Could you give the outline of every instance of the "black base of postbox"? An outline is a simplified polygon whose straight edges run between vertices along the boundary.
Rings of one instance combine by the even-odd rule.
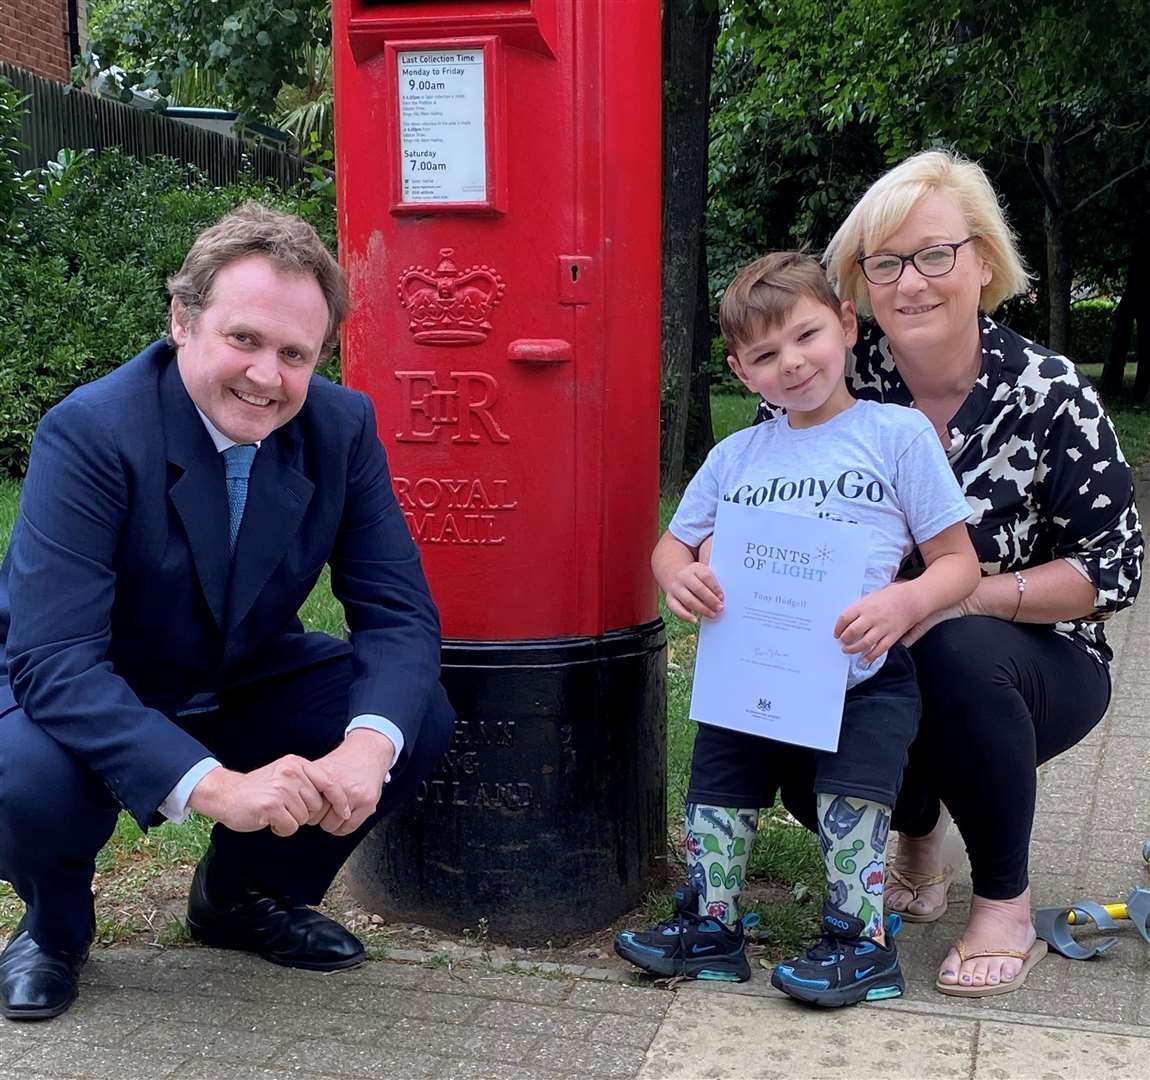
[[[598,637],[514,642],[443,642],[443,682],[458,713],[454,742],[436,774],[423,785],[416,800],[381,821],[358,849],[348,866],[348,884],[360,903],[389,920],[414,922],[452,931],[485,928],[492,939],[519,945],[562,944],[605,927],[659,885],[666,852],[666,661],[661,620]]]

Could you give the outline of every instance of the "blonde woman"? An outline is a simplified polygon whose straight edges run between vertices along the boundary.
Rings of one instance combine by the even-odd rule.
[[[995,192],[980,166],[948,152],[917,153],[884,175],[865,193],[829,244],[825,262],[840,296],[872,319],[859,336],[848,381],[856,397],[913,406],[932,422],[973,513],[968,525],[984,575],[972,597],[913,628],[904,641],[913,646],[924,712],[893,822],[901,832],[897,867],[887,877],[886,904],[910,921],[933,921],[945,911],[951,870],[943,864],[942,843],[950,810],[970,855],[974,893],[967,925],[942,962],[936,988],[952,995],[981,996],[1015,990],[1045,952],[1032,923],[1027,861],[1038,765],[1078,743],[1103,716],[1110,696],[1109,659],[1102,621],[1135,600],[1144,550],[1131,476],[1099,398],[1069,360],[1016,334],[991,317],[1003,301],[1026,290],[1027,277]],[[814,808],[799,805],[796,811],[808,821]]]

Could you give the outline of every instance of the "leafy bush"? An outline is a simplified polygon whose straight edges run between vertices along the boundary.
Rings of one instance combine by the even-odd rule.
[[[1071,307],[1070,326],[1072,359],[1078,364],[1101,363],[1105,358],[1116,302],[1105,296],[1075,302]]]
[[[1070,312],[1070,358],[1077,364],[1101,363],[1105,357],[1116,302],[1108,297],[1096,297],[1073,302]],[[1045,345],[1047,312],[1034,295],[1011,299],[994,316],[1019,333]]]
[[[1033,293],[1008,299],[993,315],[994,319],[1032,341],[1043,342],[1046,335],[1048,312]]]
[[[30,176],[13,197],[21,229],[0,239],[0,473],[22,476],[33,434],[42,413],[79,385],[105,374],[166,332],[166,278],[178,268],[196,233],[250,197],[309,219],[332,248],[335,244],[334,208],[330,200],[304,186],[287,193],[254,178],[219,189],[196,169],[161,157],[144,164],[111,149],[97,155],[87,151],[62,151],[57,160]],[[3,136],[4,96],[0,91],[0,140]],[[0,172],[0,200],[6,188]],[[339,373],[333,363],[324,374]],[[5,219],[0,201],[0,227]]]
[[[7,243],[17,233],[16,212],[21,204],[25,191],[25,185],[17,166],[23,113],[21,97],[8,81],[0,79],[0,245]]]

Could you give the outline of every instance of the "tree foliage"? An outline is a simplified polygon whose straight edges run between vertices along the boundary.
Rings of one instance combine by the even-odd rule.
[[[17,170],[23,110],[23,98],[7,80],[0,79],[0,244],[7,244],[14,241],[20,230],[19,214],[22,209],[27,183]]]
[[[172,93],[174,81],[198,69],[213,87],[219,99],[248,118],[266,120],[275,115],[277,97],[285,86],[304,88],[313,74],[314,45],[330,41],[330,3],[326,0],[125,0],[105,9],[91,31],[90,54],[97,55],[103,68],[116,65],[126,71],[119,82],[125,95],[132,89],[154,90],[166,98]]]
[[[751,55],[734,34],[728,33],[720,40],[711,97],[708,233],[712,295],[717,299],[737,268],[768,249],[797,248],[820,251],[859,194],[865,178],[877,175],[885,163],[871,124],[852,120],[834,132],[763,109],[754,94],[759,71]]]
[[[933,140],[961,141],[967,152],[976,156],[998,150],[1005,139],[1038,146],[1067,133],[1123,123],[1129,110],[1131,81],[1145,83],[1150,11],[1142,0],[899,0],[790,0],[785,4],[764,5],[756,0],[732,0],[730,36],[753,56],[761,74],[752,93],[774,115],[808,123],[815,117],[823,128],[836,132],[852,121],[871,122],[889,160],[898,160]]]
[[[330,160],[334,153],[334,97],[332,48],[325,44],[313,44],[304,51],[305,79],[302,85],[284,85],[276,97],[276,112],[273,119],[277,127],[289,133],[305,155]]]
[[[1141,0],[669,0],[664,5],[665,268],[663,481],[671,489],[700,450],[701,372],[717,374],[723,358],[711,356],[705,300],[714,301],[736,267],[766,248],[804,246],[819,251],[865,187],[889,165],[926,146],[947,145],[982,161],[1005,201],[1038,293],[1013,304],[1006,317],[1021,330],[1067,350],[1071,297],[1092,290],[1123,295],[1111,337],[1107,382],[1117,387],[1139,313],[1150,308],[1150,270],[1142,256],[1150,224],[1150,5]],[[117,62],[127,71],[123,85],[170,93],[179,80],[254,119],[283,118],[293,108],[296,122],[312,130],[332,114],[322,49],[331,34],[329,4],[315,0],[102,0],[104,11],[93,20],[93,48],[105,66]],[[1138,325],[1137,348],[1147,363],[1138,392],[1150,392],[1150,326]],[[706,97],[698,94],[696,73],[708,67],[717,29],[708,129]],[[695,182],[706,165],[706,189]]]
[[[1086,268],[1096,280],[1117,278],[1123,258],[1115,249],[1116,222],[1131,214],[1119,201],[1133,186],[1124,182],[1150,165],[1150,7],[1142,0],[915,0],[788,0],[787,4],[730,0],[724,43],[752,69],[738,110],[790,133],[779,147],[785,151],[826,136],[841,150],[841,139],[871,138],[888,164],[928,145],[949,145],[984,162],[1009,200],[1016,227],[1024,225],[1032,262],[1048,301],[1051,344],[1063,347],[1073,279],[1081,283]],[[833,202],[837,193],[814,188],[804,197],[806,218],[817,218],[817,198]],[[841,151],[837,157],[845,174],[859,172]],[[1074,248],[1088,248],[1090,257],[1071,263]]]

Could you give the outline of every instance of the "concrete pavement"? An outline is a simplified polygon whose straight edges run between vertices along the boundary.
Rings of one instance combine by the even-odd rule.
[[[96,953],[86,968],[82,997],[67,1015],[45,1024],[0,1024],[0,1077],[11,1080],[39,1077],[121,1080],[260,1080],[379,1077],[448,1080],[529,1080],[536,1077],[635,1077],[643,1065],[645,1054],[675,995],[594,978],[514,974],[462,968],[451,970],[391,962],[374,962],[349,972],[328,975],[284,971],[255,958],[206,949],[113,948]]]

